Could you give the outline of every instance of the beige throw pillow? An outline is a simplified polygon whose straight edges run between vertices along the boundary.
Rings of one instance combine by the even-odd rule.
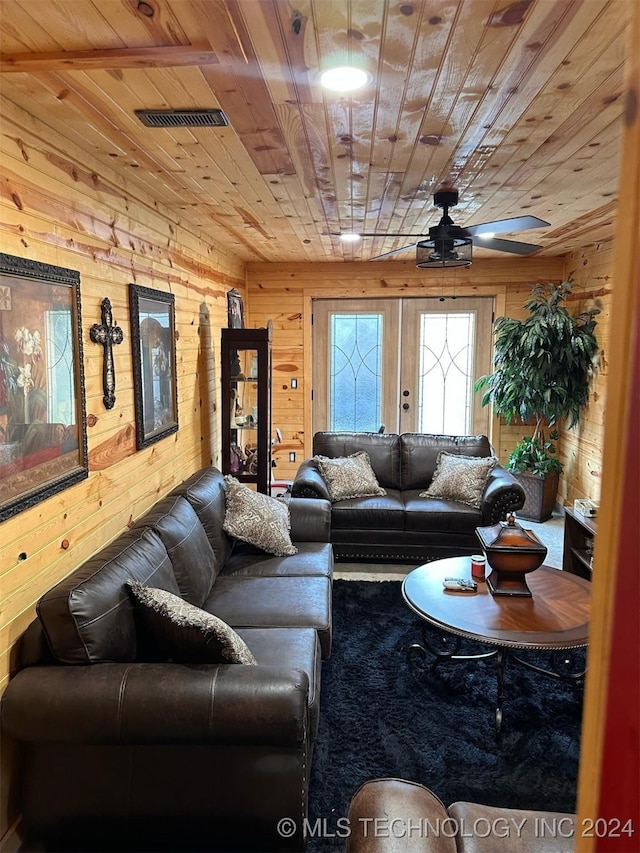
[[[147,587],[136,581],[129,581],[127,585],[136,603],[140,623],[149,643],[160,656],[178,663],[208,663],[257,664],[255,657],[242,639],[226,622],[171,593],[158,588]]]
[[[297,548],[292,544],[290,536],[290,520],[288,506],[283,502],[264,494],[254,491],[241,483],[234,477],[228,475],[224,477],[226,509],[223,529],[230,535],[276,556],[289,556],[297,553]]]
[[[347,499],[380,495],[386,495],[386,490],[380,487],[370,463],[369,455],[364,451],[359,451],[349,456],[332,458],[319,455],[314,457],[321,475],[326,483],[331,502]]]
[[[485,487],[490,473],[497,463],[497,459],[493,457],[476,457],[452,454],[441,451],[438,456],[433,479],[428,489],[420,493],[420,497],[442,498],[460,502],[476,508],[480,508]]]

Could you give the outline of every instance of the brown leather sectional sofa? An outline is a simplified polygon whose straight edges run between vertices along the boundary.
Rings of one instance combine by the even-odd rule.
[[[479,509],[455,501],[418,496],[431,483],[440,451],[467,456],[485,457],[493,454],[487,436],[453,436],[416,433],[390,434],[347,432],[317,432],[313,439],[313,454],[334,458],[348,456],[360,450],[367,452],[378,482],[386,491],[386,495],[342,500],[331,504],[331,538],[336,559],[365,561],[390,560],[420,562],[451,556],[473,554],[480,549],[475,527],[495,524],[506,517],[507,512],[519,510],[524,504],[525,494],[517,480],[499,464],[491,472]],[[299,468],[292,486],[292,496],[329,499],[329,492],[314,460],[308,458]]]
[[[329,537],[330,509],[325,501],[290,500],[291,537],[299,552],[294,556],[274,557],[229,537],[222,530],[225,511],[224,480],[217,470],[210,468],[198,472],[154,506],[142,519],[47,593],[38,604],[38,617],[24,634],[17,669],[3,696],[2,731],[20,744],[22,776],[18,798],[27,837],[50,850],[170,850],[301,849],[312,749],[318,726],[321,659],[330,653],[332,634],[331,600],[333,557]],[[231,624],[253,652],[258,665],[153,663],[140,651],[131,599],[124,585],[129,579],[171,591]],[[197,549],[202,547],[202,526],[215,555],[215,570],[205,574]],[[277,821],[285,816],[293,819],[298,830],[286,839],[277,833]]]

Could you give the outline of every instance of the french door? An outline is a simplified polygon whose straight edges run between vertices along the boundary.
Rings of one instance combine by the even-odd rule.
[[[324,430],[415,432],[457,434],[489,434],[489,410],[480,406],[480,395],[472,393],[476,378],[491,371],[491,331],[493,298],[441,299],[436,298],[351,300],[313,300],[313,431]]]

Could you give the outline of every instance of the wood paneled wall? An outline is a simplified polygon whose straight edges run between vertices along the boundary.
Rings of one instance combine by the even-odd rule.
[[[494,296],[496,316],[515,309],[523,302],[535,281],[561,280],[564,270],[563,259],[551,258],[506,260],[475,259],[471,267],[443,272],[417,270],[414,262],[383,262],[343,264],[248,264],[247,283],[251,325],[261,326],[271,319],[273,323],[273,424],[282,430],[283,443],[273,448],[277,464],[274,476],[287,480],[293,479],[299,460],[311,452],[311,406],[312,348],[311,306],[314,298],[357,298],[453,296]],[[500,425],[496,423],[492,439],[502,458],[512,448],[502,440]],[[298,377],[298,390],[290,390],[291,377]],[[289,451],[296,451],[296,463],[288,463]]]
[[[440,273],[418,271],[412,262],[352,264],[257,264],[247,267],[220,247],[209,246],[181,225],[179,211],[163,209],[153,200],[132,192],[118,177],[88,161],[86,154],[72,149],[26,113],[3,100],[0,151],[3,163],[0,185],[0,251],[80,271],[82,306],[90,474],[88,479],[0,524],[0,691],[8,680],[14,643],[31,620],[39,596],[115,536],[178,482],[203,465],[219,462],[217,401],[219,393],[219,329],[226,324],[226,291],[235,286],[245,293],[248,325],[259,326],[273,320],[273,422],[283,432],[283,443],[274,447],[276,479],[292,479],[299,461],[310,453],[312,335],[311,304],[313,297],[344,297],[494,295],[497,313],[517,313],[534,281],[559,280],[566,271],[562,259],[475,260],[471,268]],[[128,295],[130,281],[176,294],[179,433],[136,453]],[[593,391],[591,406],[579,431],[563,436],[562,453],[568,468],[561,495],[571,501],[574,495],[595,497],[599,471],[606,376],[606,356]],[[90,342],[88,330],[99,318],[103,297],[110,297],[116,322],[125,330],[125,342],[114,349],[117,384],[115,408],[107,412],[102,402],[102,347]],[[611,252],[606,246],[571,257],[567,269],[576,269],[575,280],[586,291],[598,291],[605,310],[599,319],[599,334],[606,354]],[[8,804],[14,776],[4,751],[0,836],[15,816]],[[493,439],[503,459],[515,437],[498,427]],[[296,463],[288,463],[288,452],[296,451]],[[298,379],[298,390],[292,390],[290,379]]]
[[[606,374],[606,347],[608,332],[612,252],[610,244],[604,244],[561,259],[535,259],[475,260],[470,268],[439,272],[420,271],[410,262],[351,264],[248,264],[247,283],[251,325],[261,326],[271,319],[273,323],[273,422],[283,433],[283,442],[273,448],[277,465],[274,474],[277,479],[292,480],[300,460],[311,453],[311,386],[312,344],[311,305],[314,298],[358,298],[483,295],[495,297],[496,314],[524,318],[527,313],[523,306],[534,283],[561,279],[571,271],[576,285],[568,308],[574,313],[597,299],[603,310],[598,319],[598,336],[603,349],[600,368],[593,386],[590,404],[578,427],[571,431],[561,430],[560,457],[567,467],[561,482],[559,501],[572,502],[574,497],[597,497],[601,461]],[[505,425],[503,421],[495,421],[491,440],[503,462],[527,429],[521,424]],[[289,380],[294,377],[298,379],[298,389],[292,391]],[[296,463],[288,463],[289,451],[296,451]]]
[[[598,501],[600,497],[607,383],[609,365],[607,355],[610,346],[614,259],[613,243],[610,241],[594,247],[566,256],[567,275],[572,274],[574,288],[566,307],[574,314],[591,307],[595,304],[602,310],[597,317],[596,334],[599,346],[599,365],[592,382],[588,407],[584,411],[578,424],[572,430],[562,429],[560,437],[560,457],[565,467],[560,483],[558,499],[561,503],[571,505],[576,498],[587,498]]]
[[[81,278],[82,324],[88,425],[89,478],[0,524],[0,691],[8,682],[13,644],[34,616],[34,606],[41,594],[123,530],[172,487],[200,467],[219,460],[217,401],[219,393],[219,329],[226,324],[226,292],[234,286],[244,290],[244,264],[218,247],[209,246],[181,226],[179,211],[163,210],[153,199],[134,194],[113,174],[92,164],[85,153],[72,150],[49,130],[5,100],[1,105],[0,251],[77,270]],[[128,293],[129,282],[175,293],[176,307],[179,432],[139,452],[135,451],[134,404]],[[99,320],[102,298],[110,298],[115,319],[124,331],[124,343],[114,348],[117,404],[110,412],[104,408],[102,382],[103,347],[90,342],[89,328]],[[3,751],[2,835],[13,817],[6,801],[11,788],[11,774]]]

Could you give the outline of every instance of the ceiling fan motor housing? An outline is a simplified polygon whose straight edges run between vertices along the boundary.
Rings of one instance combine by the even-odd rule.
[[[440,190],[434,194],[434,206],[443,209],[456,206],[458,204],[459,194],[457,190]]]
[[[416,245],[416,264],[417,268],[458,267],[469,266],[472,261],[472,239],[464,229],[456,226],[448,215],[448,208],[454,206],[458,203],[458,192],[454,190],[442,190],[434,194],[434,205],[443,210],[443,215],[438,224],[429,228],[429,240],[419,241]]]
[[[429,229],[429,240],[419,241],[416,245],[416,267],[421,268],[470,266],[472,260],[472,239],[468,236],[463,228],[441,222]]]

